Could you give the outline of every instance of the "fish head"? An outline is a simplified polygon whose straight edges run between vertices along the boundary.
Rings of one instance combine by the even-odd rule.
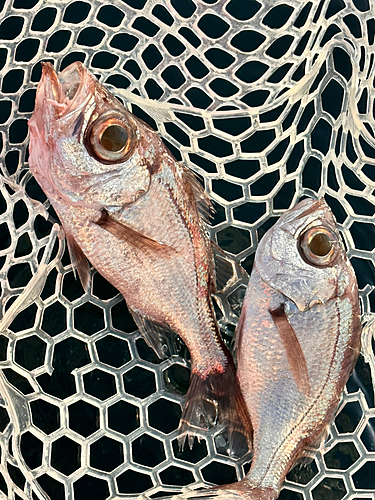
[[[324,304],[332,298],[343,295],[349,286],[357,288],[354,272],[348,260],[336,226],[336,222],[332,213],[324,199],[315,200],[305,199],[280,217],[276,223],[264,236],[259,244],[254,265],[265,283],[285,296],[301,311],[307,310],[316,303]]]
[[[78,206],[99,209],[104,207],[116,209],[133,203],[148,191],[152,175],[158,170],[167,151],[160,138],[150,127],[130,113],[120,102],[97,81],[96,77],[92,74],[79,62],[75,62],[58,74],[50,63],[43,64],[41,79],[37,89],[34,113],[29,121],[30,137],[30,170],[47,195],[52,200],[59,199],[74,206]]]

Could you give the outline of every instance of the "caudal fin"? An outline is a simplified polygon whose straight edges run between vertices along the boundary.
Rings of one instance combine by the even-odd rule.
[[[181,417],[179,431],[179,447],[183,448],[186,438],[191,449],[197,432],[210,429],[215,425],[221,425],[228,440],[229,450],[230,455],[241,456],[251,447],[252,429],[244,401],[235,377],[235,369],[233,363],[229,361],[226,371],[221,374],[212,374],[203,379],[199,377],[196,373],[192,372],[184,409]]]

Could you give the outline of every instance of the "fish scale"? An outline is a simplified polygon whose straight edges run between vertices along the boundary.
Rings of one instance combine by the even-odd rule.
[[[122,212],[121,220],[129,225],[136,226],[138,231],[143,232],[177,250],[187,251],[187,241],[201,241],[203,248],[195,249],[194,244],[190,244],[193,255],[191,263],[184,261],[184,265],[190,266],[189,270],[180,276],[176,274],[172,281],[182,279],[182,283],[177,287],[173,284],[172,290],[168,290],[168,277],[171,277],[171,270],[169,265],[163,261],[154,270],[152,275],[156,277],[156,282],[164,285],[165,305],[160,305],[163,298],[159,293],[154,300],[155,309],[179,309],[177,314],[170,313],[173,318],[174,329],[183,337],[191,353],[195,353],[196,364],[201,368],[197,368],[198,372],[205,367],[220,366],[224,371],[226,363],[226,359],[218,341],[213,334],[216,330],[211,310],[207,308],[207,288],[209,284],[209,258],[204,251],[208,244],[201,236],[202,229],[190,213],[184,214],[188,207],[179,202],[179,193],[175,185],[171,186],[165,183],[163,178],[157,178],[152,183],[150,191],[138,205]],[[197,316],[192,324],[182,325],[185,310],[196,311]],[[157,211],[162,215],[161,222],[145,219],[144,214],[145,210],[150,213]],[[136,276],[143,276],[142,266],[131,270]],[[186,294],[186,287],[194,288],[198,283],[197,296],[192,292]],[[163,197],[163,190],[167,190],[173,202],[167,197]],[[183,219],[179,222],[178,214],[180,210],[184,213]],[[189,337],[184,336],[184,331],[191,331]],[[149,300],[146,308],[150,308],[152,301]],[[172,292],[175,297],[175,301],[171,302]],[[177,227],[174,231],[170,231],[171,226]],[[146,202],[149,206],[143,207]]]

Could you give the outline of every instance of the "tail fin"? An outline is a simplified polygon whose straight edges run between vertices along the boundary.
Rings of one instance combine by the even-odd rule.
[[[187,437],[189,447],[191,448],[197,431],[209,429],[215,425],[222,425],[228,438],[230,455],[241,456],[249,449],[251,449],[252,429],[243,398],[236,380],[234,364],[231,359],[224,373],[207,375],[206,379],[200,378],[196,373],[192,372],[189,389],[187,393],[185,406],[181,417],[179,431],[179,445],[182,450]]]

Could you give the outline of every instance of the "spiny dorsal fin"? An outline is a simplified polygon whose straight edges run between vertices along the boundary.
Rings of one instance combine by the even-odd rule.
[[[182,165],[183,169],[183,179],[188,192],[189,192],[189,186],[190,186],[192,194],[196,202],[198,211],[204,221],[208,224],[212,217],[214,210],[208,195],[201,184],[198,177],[193,171]]]

